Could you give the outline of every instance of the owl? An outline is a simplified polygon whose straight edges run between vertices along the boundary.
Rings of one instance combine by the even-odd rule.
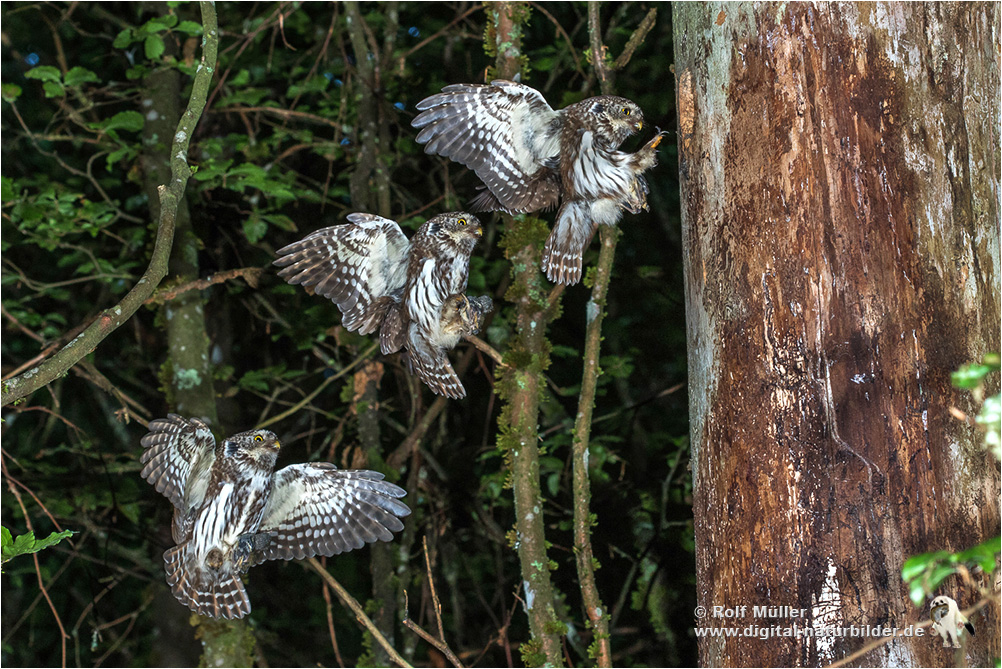
[[[252,609],[240,575],[254,565],[267,560],[336,555],[376,541],[390,541],[410,511],[401,500],[406,491],[385,481],[381,473],[363,470],[340,470],[330,463],[295,464],[273,472],[280,447],[276,434],[265,430],[242,432],[217,443],[205,422],[172,414],[149,423],[149,432],[142,438],[141,475],[174,505],[172,535],[176,545],[163,553],[167,580],[175,597],[194,612],[213,618],[241,618]]]
[[[931,607],[931,618],[933,622],[932,627],[943,639],[944,647],[960,648],[959,637],[965,628],[971,635],[975,634],[974,627],[960,611],[956,601],[949,597],[941,595],[932,600]]]
[[[349,223],[318,230],[298,242],[280,249],[274,264],[282,268],[278,274],[291,284],[313,287],[316,293],[333,301],[343,314],[342,324],[350,331],[368,334],[378,331],[383,355],[405,350],[409,369],[437,394],[453,398],[465,397],[465,390],[451,366],[447,354],[457,343],[462,334],[472,334],[471,323],[462,319],[484,315],[453,307],[451,313],[446,313],[446,304],[451,298],[471,303],[463,294],[466,289],[470,256],[482,232],[481,224],[473,214],[458,212],[440,215],[424,223],[409,242],[396,222],[374,215],[358,213],[348,215]],[[474,305],[485,306],[480,297]]]
[[[499,210],[514,214],[550,209],[561,203],[554,226],[544,246],[542,268],[551,281],[568,285],[581,281],[583,255],[599,224],[616,226],[624,210],[634,214],[647,207],[647,184],[642,174],[656,164],[656,148],[665,133],[659,132],[633,155],[617,150],[624,140],[643,127],[643,111],[629,99],[611,96],[592,97],[555,112],[538,91],[512,81],[496,80],[489,85],[450,85],[416,105],[421,112],[411,123],[421,129],[415,141],[425,144],[425,153],[443,155],[473,170],[486,187],[470,204],[475,211]]]
[[[478,334],[485,317],[494,307],[489,296],[469,297],[463,294],[456,294],[448,298],[443,306],[438,326],[425,337],[409,337],[409,341],[414,342],[404,353],[404,362],[410,372],[418,377],[438,394],[455,399],[465,397],[465,390],[448,359],[447,352],[456,346],[461,336]],[[413,322],[410,327],[418,327]]]

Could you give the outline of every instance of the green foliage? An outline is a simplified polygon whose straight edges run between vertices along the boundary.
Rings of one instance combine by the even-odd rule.
[[[236,269],[264,268],[254,285],[238,277],[202,288],[222,435],[249,428],[300,403],[371,348],[375,337],[345,332],[335,305],[274,276],[274,251],[357,210],[348,185],[363,161],[359,100],[363,89],[341,7],[323,3],[238,5],[218,3],[222,48],[209,106],[192,140],[187,200],[201,280]],[[144,105],[145,78],[171,69],[181,73],[184,100],[197,64],[201,29],[197,3],[169,3],[166,15],[154,15],[143,4],[63,5],[3,5],[5,23],[2,204],[4,361],[12,368],[70,340],[133,286],[147,265],[155,234],[152,194],[143,187],[149,147],[172,138],[148,136],[163,99]],[[507,663],[493,616],[510,606],[519,575],[510,491],[510,422],[491,386],[541,380],[539,425],[521,426],[540,434],[543,516],[553,547],[542,565],[567,598],[567,620],[574,620],[576,599],[570,522],[569,431],[576,407],[587,290],[569,287],[551,311],[543,355],[526,352],[504,295],[543,306],[553,287],[540,276],[532,283],[511,282],[511,260],[529,245],[539,254],[554,215],[543,211],[509,228],[495,215],[480,214],[486,232],[470,264],[469,291],[492,296],[498,308],[482,335],[519,371],[503,380],[503,369],[476,352],[462,376],[469,397],[447,403],[400,469],[385,473],[408,489],[408,532],[429,537],[448,639],[466,652],[487,648],[481,665]],[[62,550],[38,553],[45,582],[62,573],[50,593],[65,623],[80,621],[68,648],[76,664],[156,665],[167,609],[146,599],[163,593],[162,552],[170,543],[171,506],[138,476],[142,422],[168,413],[174,366],[166,345],[164,308],[154,305],[140,311],[72,372],[27,400],[4,431],[5,463],[61,524],[81,528],[71,559]],[[685,378],[684,319],[665,319],[682,301],[681,251],[671,231],[679,228],[672,161],[667,150],[651,179],[650,214],[626,217],[610,297],[589,467],[593,482],[596,550],[602,557],[599,588],[608,601],[646,585],[626,577],[641,556],[663,572],[666,592],[683,605],[691,590],[692,539],[684,393],[649,399]],[[433,215],[466,207],[477,183],[467,171],[423,152],[410,125],[417,102],[452,82],[480,82],[493,59],[471,48],[488,22],[480,7],[399,3],[395,22],[386,4],[361,5],[369,33],[388,52],[379,54],[377,166],[390,176],[389,212],[408,234]],[[249,619],[264,659],[279,665],[337,664],[331,649],[315,640],[325,634],[327,610],[313,574],[281,561],[255,567],[247,577],[254,609]],[[353,368],[287,418],[271,425],[283,442],[280,466],[317,458],[355,467],[358,442]],[[546,5],[572,38],[574,53],[541,12],[521,16],[523,75],[557,107],[596,92],[573,65],[586,48],[579,4]],[[375,353],[365,354],[384,365],[376,409],[385,459],[415,430],[435,398],[406,374],[398,356]],[[59,665],[60,633],[47,608],[24,600],[36,576],[14,560],[4,578],[4,599],[32,630],[30,639],[8,650],[12,665]],[[617,78],[617,91],[640,102],[652,127],[674,122],[664,86],[671,32],[666,21]],[[636,664],[660,663],[666,648],[653,631],[651,607],[623,608],[618,625],[637,632],[613,638],[616,650],[633,647]],[[366,551],[330,560],[331,571],[361,600],[370,586]],[[366,654],[365,638],[335,601],[331,610],[343,658],[353,663]],[[423,565],[411,549],[405,570],[412,611],[419,611]],[[524,616],[514,615],[505,634],[515,646],[529,638]],[[636,25],[646,8],[627,2],[615,14],[620,25]],[[47,19],[58,29],[65,61],[56,56]],[[4,520],[21,521],[21,511],[4,498]],[[158,295],[185,287],[170,274]],[[585,643],[570,647],[571,658],[587,662]],[[428,664],[425,646],[418,643],[414,664]],[[451,356],[456,366],[470,348],[462,343]],[[695,658],[693,641],[682,638],[685,658]],[[535,666],[531,642],[520,647]],[[584,261],[593,266],[597,243]],[[135,612],[126,626],[113,622]]]
[[[976,401],[983,401],[982,407],[975,420],[980,425],[984,426],[985,432],[985,444],[997,459],[1002,459],[1002,396],[998,393],[989,397],[984,398],[984,388],[988,375],[1000,370],[1000,355],[996,353],[991,353],[986,355],[982,363],[973,363],[965,365],[951,375],[951,380],[956,387],[971,390]]]
[[[52,546],[76,533],[68,529],[61,532],[53,532],[47,537],[43,539],[36,539],[32,531],[12,538],[11,533],[7,527],[1,527],[0,532],[2,536],[2,563],[6,563],[17,556],[35,553]]]
[[[956,553],[945,551],[937,551],[914,556],[905,561],[901,570],[902,578],[908,586],[910,598],[916,606],[921,606],[926,597],[931,596],[943,581],[958,572],[961,567],[971,570],[979,569],[988,574],[994,573],[1002,547],[1002,538],[995,537],[985,542]]]

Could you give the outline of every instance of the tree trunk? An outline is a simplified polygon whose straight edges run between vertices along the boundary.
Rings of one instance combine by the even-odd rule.
[[[687,305],[698,598],[707,615],[697,625],[709,627],[882,625],[903,628],[930,616],[910,603],[900,576],[901,563],[914,553],[970,547],[999,532],[999,469],[975,431],[949,414],[950,405],[973,410],[965,393],[951,388],[950,371],[999,347],[999,6],[995,4],[772,4],[675,5],[675,41]],[[700,665],[818,666],[840,659],[874,638],[700,638]],[[952,666],[955,656],[929,635],[892,641],[858,660],[865,665]],[[983,666],[999,654],[999,608],[991,605],[973,621],[978,630],[965,649],[967,663]],[[753,617],[756,604],[804,610],[805,619]],[[968,607],[976,595],[951,578],[938,590]],[[736,618],[715,617],[713,607],[730,607]]]
[[[205,300],[200,290],[189,290],[164,305],[168,357],[162,369],[162,378],[172,410],[183,416],[201,418],[216,430],[220,429],[213,383],[204,310]],[[145,80],[142,108],[145,119],[141,161],[145,189],[150,203],[152,220],[159,220],[158,186],[170,182],[170,151],[175,129],[182,113],[182,84],[180,72],[175,68],[164,66],[151,71]],[[195,629],[194,636],[203,642],[203,663],[207,666],[251,666],[254,649],[254,636],[245,620],[226,620],[214,621],[191,614],[168,595],[160,599],[172,601],[172,609],[162,611],[163,618],[169,621],[164,628],[178,631],[177,618],[190,619]],[[199,279],[198,251],[201,244],[193,229],[187,199],[183,196],[178,202],[175,227],[175,242],[170,255],[168,280],[180,285]],[[159,650],[166,659],[178,652],[180,639],[165,639]],[[149,10],[154,16],[164,16],[169,12],[166,3],[146,3]],[[176,51],[172,40],[167,40],[169,53]]]

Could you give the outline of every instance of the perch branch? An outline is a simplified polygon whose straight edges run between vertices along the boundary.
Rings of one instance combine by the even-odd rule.
[[[177,209],[191,171],[187,162],[188,149],[193,133],[205,107],[208,90],[215,69],[218,43],[218,31],[215,7],[212,2],[200,2],[203,25],[203,50],[201,62],[194,77],[191,96],[187,107],[178,125],[171,150],[171,182],[158,188],[161,210],[156,240],[150,263],[142,278],[117,305],[104,311],[91,325],[54,355],[37,366],[3,383],[0,405],[6,406],[26,397],[64,374],[84,357],[94,351],[103,340],[129,319],[150,296],[166,275],[174,234]]]

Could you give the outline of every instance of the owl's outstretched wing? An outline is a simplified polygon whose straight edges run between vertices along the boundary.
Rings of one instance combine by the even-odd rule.
[[[443,88],[442,93],[431,96],[418,103],[417,108],[424,111],[412,120],[412,126],[421,129],[415,141],[424,144],[426,153],[442,155],[473,170],[489,190],[474,199],[473,206],[479,210],[499,209],[513,213],[531,212],[556,206],[560,193],[559,154],[561,115],[553,110],[538,91],[527,86],[505,80],[495,80],[489,85],[456,84]]]
[[[378,329],[387,310],[406,281],[407,261],[410,244],[396,222],[375,215],[356,213],[347,217],[350,223],[321,229],[278,251],[279,257],[273,264],[284,268],[278,272],[289,284],[313,287],[316,293],[333,301],[343,314],[342,324],[350,331],[368,334]]]
[[[407,494],[400,487],[385,481],[381,473],[364,470],[339,470],[331,463],[311,463],[287,466],[274,474],[272,493],[266,506],[258,532],[270,535],[270,540],[266,546],[254,552],[252,563],[276,559],[300,559],[316,556],[330,556],[362,547],[366,543],[392,540],[392,532],[404,529],[400,518],[410,515],[410,509],[398,499]]]
[[[215,440],[206,423],[194,418],[188,419],[175,414],[169,414],[167,418],[151,421],[148,426],[149,432],[140,441],[145,450],[140,458],[143,465],[141,474],[155,489],[169,499],[177,510],[184,511],[186,490],[190,501],[203,499],[211,467],[215,460]]]

